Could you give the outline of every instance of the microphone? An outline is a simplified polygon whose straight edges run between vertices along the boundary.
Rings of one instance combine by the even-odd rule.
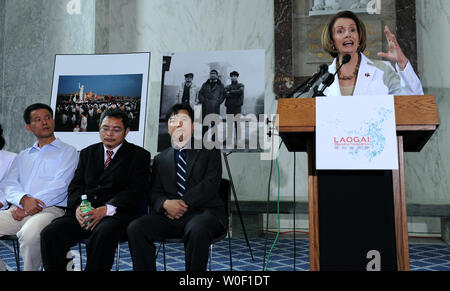
[[[330,86],[331,86],[335,79],[336,73],[337,75],[343,65],[347,64],[351,59],[351,55],[347,54],[343,56],[342,63],[339,67],[334,74],[329,74],[325,79],[322,84],[323,84],[323,86],[319,92],[315,91],[314,97],[315,96],[326,96],[322,93]]]
[[[323,86],[320,91],[316,92],[314,95],[315,97],[320,96],[326,96],[323,93],[327,87],[331,86],[335,79],[335,75],[329,73],[326,79],[322,82]]]
[[[326,82],[330,82],[331,79],[334,79],[334,77],[331,73],[327,72],[321,76],[317,79],[315,83],[312,84],[310,90],[300,95],[303,98],[317,97],[318,90],[321,84],[325,84]]]
[[[347,54],[343,56],[342,63],[339,67],[334,74],[334,76],[339,72],[343,65],[347,64],[351,59],[351,56],[348,54]]]
[[[301,92],[302,94],[308,90],[309,90],[312,85],[313,84],[314,84],[317,79],[318,78],[323,74],[328,71],[328,67],[326,64],[322,64],[319,68],[319,71],[315,73],[312,77],[309,78],[300,85],[290,93],[287,97],[287,98],[291,98],[298,92],[306,85],[307,87],[303,90]]]
[[[303,91],[303,93],[308,92],[311,88],[317,81],[318,79],[328,72],[328,65],[324,64],[322,64],[321,66],[320,64],[319,71],[315,74],[314,74],[308,83]]]

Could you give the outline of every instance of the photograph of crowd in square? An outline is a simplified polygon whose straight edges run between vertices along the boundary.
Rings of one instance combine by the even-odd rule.
[[[100,117],[103,112],[110,108],[119,108],[127,114],[130,119],[130,131],[139,131],[139,121],[141,102],[141,95],[143,74],[130,74],[128,75],[106,75],[84,76],[60,76],[59,80],[55,116],[55,123],[56,131],[61,132],[98,132],[99,128],[98,126]]]

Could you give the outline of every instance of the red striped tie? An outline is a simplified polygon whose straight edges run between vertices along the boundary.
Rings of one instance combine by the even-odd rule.
[[[106,169],[108,167],[112,160],[112,155],[115,153],[112,151],[107,150],[107,159],[104,165],[104,169]]]

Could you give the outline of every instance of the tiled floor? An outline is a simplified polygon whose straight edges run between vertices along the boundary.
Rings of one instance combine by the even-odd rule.
[[[410,243],[410,252],[411,270],[416,271],[450,271],[450,246],[442,244],[420,244]],[[265,240],[261,238],[250,239],[254,260],[252,260],[248,248],[244,239],[232,239],[232,249],[233,271],[262,271],[263,267]],[[293,239],[280,239],[275,246],[272,252],[268,266],[269,271],[294,271],[294,248]],[[229,261],[228,239],[226,239],[214,245],[213,249],[212,268],[213,271],[226,271],[230,270]],[[166,254],[167,270],[172,271],[184,271],[184,249],[182,244],[166,244]],[[299,271],[305,271],[309,270],[309,249],[308,240],[296,240],[296,256],[295,269]],[[16,270],[15,261],[11,242],[0,241],[0,255],[9,270]],[[121,271],[128,271],[132,270],[132,264],[127,242],[121,245],[121,257],[119,266]],[[161,248],[157,263],[158,270],[163,270],[163,257]],[[267,246],[267,254],[269,251],[273,241],[268,239]],[[79,259],[74,260],[75,269],[79,269]],[[78,247],[72,249],[74,256],[78,255]],[[83,261],[86,262],[85,252],[83,248]]]

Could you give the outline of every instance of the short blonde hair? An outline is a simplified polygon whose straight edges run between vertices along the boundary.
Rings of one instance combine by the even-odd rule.
[[[338,52],[334,46],[333,35],[333,27],[337,19],[344,18],[348,18],[354,20],[356,24],[359,36],[359,44],[358,51],[359,53],[363,52],[366,48],[367,43],[366,42],[367,36],[366,29],[365,25],[356,14],[350,11],[343,11],[336,14],[329,19],[327,24],[322,32],[321,41],[323,49],[327,52],[334,58],[338,57]]]

